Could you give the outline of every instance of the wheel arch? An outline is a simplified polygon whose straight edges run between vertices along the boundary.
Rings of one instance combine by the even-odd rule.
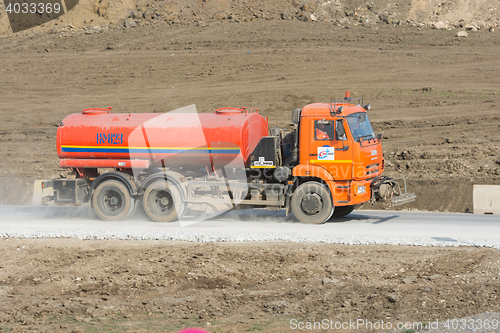
[[[334,186],[335,180],[330,172],[324,168],[316,165],[301,164],[293,168],[292,175],[298,177],[299,182],[294,190],[301,184],[308,181],[316,181],[327,187],[333,200]]]
[[[333,196],[332,191],[328,183],[324,180],[320,178],[314,177],[299,177],[292,192],[292,195],[299,186],[306,183],[317,183],[326,188],[328,190],[333,205]]]
[[[99,185],[105,181],[110,180],[116,180],[122,183],[126,186],[129,191],[131,195],[138,195],[138,188],[136,184],[132,180],[133,176],[123,172],[117,171],[112,171],[103,174],[96,178],[92,183],[89,190],[89,201],[92,205],[93,194],[95,190]]]
[[[163,180],[172,182],[179,190],[181,194],[183,200],[185,200],[187,196],[186,195],[186,189],[181,180],[183,178],[182,174],[177,172],[169,171],[164,172],[160,170],[149,175],[140,182],[140,186],[144,191],[149,185],[158,180]]]

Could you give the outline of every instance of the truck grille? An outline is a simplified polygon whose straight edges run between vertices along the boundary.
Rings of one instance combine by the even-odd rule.
[[[380,163],[377,163],[373,164],[366,166],[366,175],[369,175],[373,174],[378,173],[380,169],[379,168]]]

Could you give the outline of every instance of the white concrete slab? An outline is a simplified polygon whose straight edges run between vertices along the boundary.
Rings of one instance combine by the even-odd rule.
[[[473,185],[473,206],[474,214],[496,214],[500,215],[500,185]]]

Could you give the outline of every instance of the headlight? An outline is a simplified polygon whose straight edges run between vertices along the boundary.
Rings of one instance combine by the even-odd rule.
[[[366,189],[365,185],[359,185],[357,188],[357,194],[364,194],[366,191]]]

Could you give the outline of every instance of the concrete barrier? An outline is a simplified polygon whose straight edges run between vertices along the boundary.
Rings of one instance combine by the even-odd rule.
[[[500,214],[500,185],[473,185],[473,206],[474,214]]]

